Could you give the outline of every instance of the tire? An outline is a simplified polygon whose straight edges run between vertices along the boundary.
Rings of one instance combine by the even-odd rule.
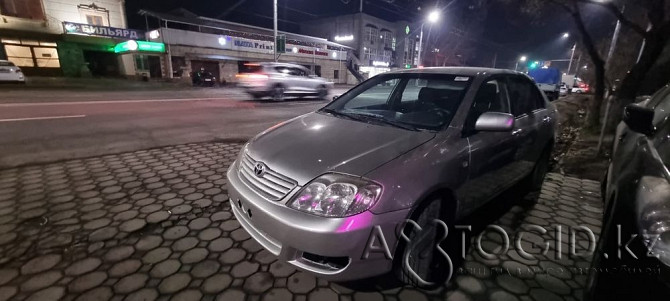
[[[439,198],[433,198],[418,208],[410,219],[415,222],[422,228],[420,232],[408,224],[402,231],[409,239],[409,243],[401,239],[394,261],[394,274],[403,283],[423,289],[433,289],[443,285],[452,275],[454,268],[451,258],[456,258],[451,255],[445,256],[437,247],[436,243],[440,242],[439,246],[450,246],[455,248],[458,244],[458,237],[450,231],[443,241],[445,231],[432,222],[439,219],[451,230],[452,223],[443,220],[444,202]],[[454,254],[449,247],[449,251],[443,249],[446,254]]]
[[[328,88],[324,86],[320,86],[317,91],[318,91],[318,98],[323,100],[327,99],[329,92]]]
[[[271,92],[271,96],[274,102],[281,102],[285,100],[285,87],[281,85],[275,85],[272,90]]]
[[[548,146],[543,151],[535,165],[532,171],[527,177],[524,181],[525,181],[524,185],[528,192],[536,192],[541,190],[544,179],[549,169],[549,162],[552,150],[552,148]]]

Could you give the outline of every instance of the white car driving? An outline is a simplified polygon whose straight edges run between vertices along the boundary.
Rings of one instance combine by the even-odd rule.
[[[283,101],[286,96],[317,96],[321,99],[325,99],[328,95],[333,83],[312,73],[309,69],[299,65],[284,63],[249,63],[244,65],[246,69],[235,76],[238,81],[238,85],[244,89],[254,98],[270,97],[275,101]]]

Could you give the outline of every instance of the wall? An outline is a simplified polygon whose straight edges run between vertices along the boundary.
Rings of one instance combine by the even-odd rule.
[[[127,27],[123,0],[91,0],[87,1],[79,0],[42,0],[46,20],[32,20],[7,16],[0,16],[0,30],[8,30],[25,31],[52,34],[59,34],[63,33],[62,22],[66,21],[78,23],[87,23],[77,7],[80,4],[89,4],[94,3],[100,7],[109,10],[109,26],[123,28]]]

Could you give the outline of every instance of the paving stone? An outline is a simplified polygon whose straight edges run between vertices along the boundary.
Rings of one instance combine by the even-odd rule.
[[[0,269],[0,286],[10,282],[12,280],[17,276],[18,276],[19,272],[17,269],[7,268],[2,268],[4,269]]]
[[[128,295],[124,300],[125,301],[152,301],[157,299],[158,297],[158,293],[155,289],[151,288],[145,288],[137,291]]]
[[[132,246],[118,246],[109,250],[104,256],[105,261],[112,262],[114,262],[122,260],[127,258],[133,254],[135,250]]]
[[[177,272],[181,266],[181,264],[178,260],[170,259],[171,260],[166,260],[155,265],[153,267],[150,272],[150,275],[155,278],[164,278],[173,274]]]
[[[191,273],[194,277],[199,278],[205,278],[210,276],[214,274],[219,270],[220,266],[220,265],[217,261],[211,260],[206,260],[197,264],[192,268]]]
[[[140,288],[144,287],[149,277],[145,274],[137,273],[135,274],[129,275],[122,278],[114,285],[114,292],[122,294],[127,294],[137,290]]]
[[[458,284],[458,288],[471,294],[479,294],[483,292],[485,287],[483,283],[479,280],[471,276],[460,276],[456,278],[456,283]]]
[[[205,259],[209,253],[206,248],[196,248],[186,251],[180,258],[180,259],[183,263],[188,264],[199,262]]]
[[[524,281],[518,278],[508,275],[501,275],[496,278],[496,283],[506,290],[517,295],[519,295],[527,293],[529,288]]]
[[[536,300],[547,301],[563,301],[563,299],[559,296],[547,290],[543,289],[531,289],[530,294],[531,297]]]
[[[197,290],[187,290],[180,292],[175,295],[171,298],[171,301],[197,301],[201,300],[202,296],[201,292]]]
[[[124,232],[133,232],[137,231],[141,229],[146,225],[146,221],[143,219],[134,219],[123,222],[119,227],[119,229]]]
[[[251,275],[257,271],[259,267],[258,263],[243,261],[238,263],[233,267],[231,271],[231,275],[236,278],[243,278],[247,277]]]
[[[273,288],[264,295],[262,299],[264,301],[278,301],[291,300],[293,296],[291,292],[288,289],[284,288]],[[316,300],[321,300],[319,299],[313,299]],[[242,299],[237,299],[240,300],[244,300]],[[225,299],[220,299],[223,300]]]
[[[163,235],[164,238],[170,240],[175,240],[183,237],[187,235],[189,231],[188,227],[184,226],[175,226],[166,230]]]
[[[225,231],[232,231],[237,229],[240,228],[240,225],[238,221],[236,220],[227,220],[220,225],[220,228]]]
[[[28,275],[42,272],[50,269],[57,265],[61,260],[61,255],[57,254],[47,254],[33,259],[24,264],[21,268],[21,274]]]
[[[145,254],[143,258],[142,259],[143,262],[149,264],[153,264],[162,261],[167,258],[169,257],[172,252],[170,248],[163,247],[161,248],[154,249]]]
[[[148,215],[146,219],[147,222],[152,224],[159,223],[166,220],[170,217],[170,213],[167,211],[158,211]]]
[[[136,249],[141,251],[150,250],[160,246],[163,240],[161,236],[153,235],[148,235],[150,236],[145,236],[140,239],[135,245]]]
[[[68,288],[68,292],[83,292],[90,289],[98,286],[102,284],[107,278],[107,274],[104,272],[97,271],[99,272],[93,272],[88,274],[82,275],[76,278],[71,282],[69,283]]]
[[[237,290],[228,290],[223,292],[217,296],[216,301],[243,301],[246,299],[246,295],[244,292]],[[290,300],[288,299],[283,299],[286,300]]]
[[[272,274],[265,272],[260,272],[252,275],[248,277],[244,280],[244,284],[243,288],[245,292],[248,292],[254,294],[261,294],[271,288],[274,281]]]
[[[316,278],[310,274],[304,273],[296,273],[288,278],[287,285],[288,288],[291,292],[300,294],[301,293],[306,293],[310,291],[316,287]]]
[[[571,289],[564,281],[558,278],[546,274],[536,275],[536,278],[535,278],[542,287],[552,292],[559,294],[569,294]]]
[[[221,237],[210,242],[208,246],[209,250],[213,252],[222,252],[229,249],[233,245],[233,241],[229,238]]]
[[[134,218],[138,216],[139,214],[139,212],[135,210],[130,210],[122,212],[121,212],[115,215],[113,219],[116,220],[122,221],[126,221]]]
[[[89,235],[89,241],[94,242],[107,240],[113,238],[118,232],[118,230],[114,227],[107,227],[96,230]]]
[[[179,239],[173,243],[172,248],[175,251],[186,251],[191,249],[195,247],[199,242],[197,238],[193,237],[184,237]]]
[[[296,271],[290,264],[279,261],[275,261],[275,262],[271,264],[269,270],[274,276],[279,277],[287,277],[292,274]]]
[[[211,222],[209,218],[198,218],[189,222],[189,223],[188,227],[192,230],[201,230],[206,228]]]
[[[202,288],[204,293],[212,294],[220,292],[228,288],[232,282],[233,279],[227,274],[217,274],[206,279],[203,283]]]
[[[201,240],[205,241],[209,241],[217,238],[221,236],[222,232],[220,229],[216,228],[208,228],[204,230],[203,230],[198,234],[198,238]]]
[[[181,205],[176,206],[170,211],[174,214],[184,214],[188,213],[192,210],[192,206],[185,204],[183,204]]]
[[[56,286],[54,287],[49,287],[34,293],[29,296],[25,301],[56,301],[61,299],[65,294],[65,288]]]
[[[18,289],[15,287],[8,287],[4,286],[6,287],[0,287],[0,301],[4,301],[9,300],[18,292]]]
[[[27,280],[21,284],[21,291],[33,291],[42,289],[50,286],[58,281],[62,276],[61,271],[48,271],[43,273],[34,275]]]
[[[186,273],[180,273],[169,276],[161,281],[158,287],[160,293],[164,294],[168,294],[177,292],[181,290],[186,287],[190,283],[191,279],[190,275]]]
[[[492,293],[491,292],[490,299],[492,301],[518,301],[519,299],[515,296],[507,292],[503,291],[496,291]]]
[[[135,259],[128,259],[115,264],[109,268],[108,272],[111,277],[122,277],[134,273],[138,271],[142,265],[142,261]]]

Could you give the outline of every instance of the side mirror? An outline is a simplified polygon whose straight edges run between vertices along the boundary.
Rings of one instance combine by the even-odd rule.
[[[333,96],[332,100],[333,98],[333,101],[337,100],[340,96],[341,95],[336,95],[334,96]]]
[[[485,112],[478,118],[475,124],[475,130],[479,131],[500,132],[511,131],[514,126],[514,116],[511,114],[499,112]]]
[[[654,111],[652,109],[646,108],[635,104],[631,104],[625,107],[623,116],[623,120],[628,127],[632,130],[636,132],[649,136],[653,134],[656,130],[653,124],[654,115]]]

